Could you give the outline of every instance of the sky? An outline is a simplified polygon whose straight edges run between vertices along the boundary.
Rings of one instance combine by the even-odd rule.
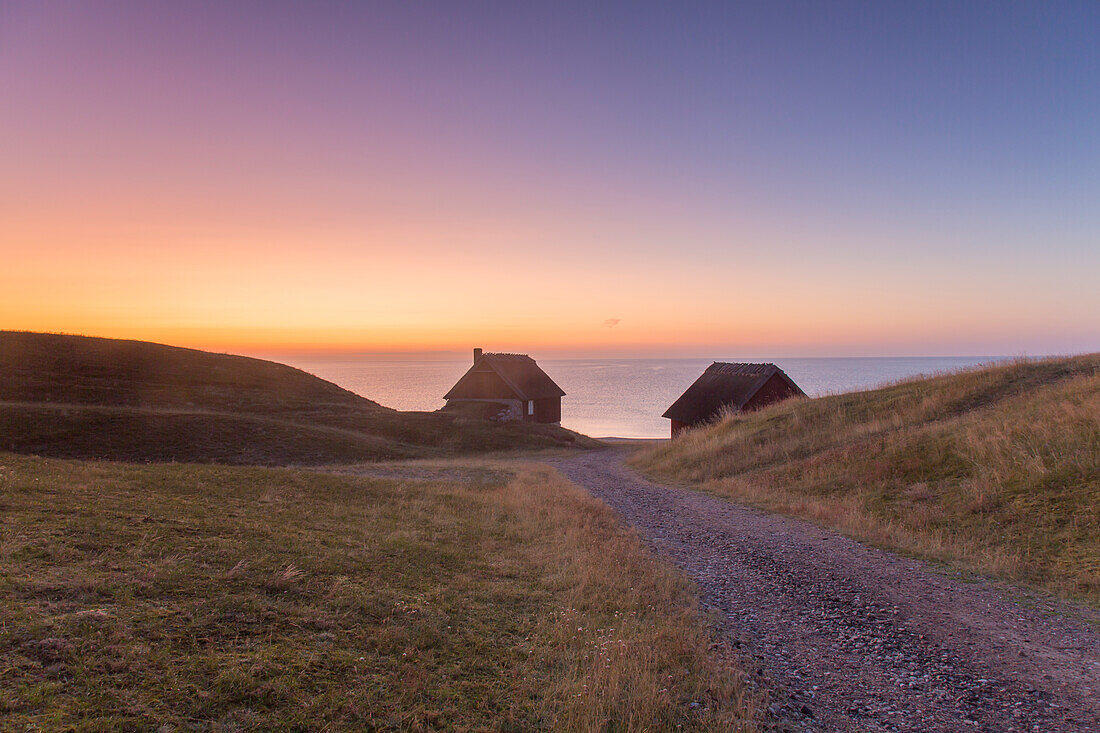
[[[1100,349],[1100,6],[1087,2],[623,2],[300,2],[6,2],[0,5],[0,328],[79,333],[242,352],[466,352],[471,346],[549,355],[705,356],[718,352],[782,356],[1050,354]]]

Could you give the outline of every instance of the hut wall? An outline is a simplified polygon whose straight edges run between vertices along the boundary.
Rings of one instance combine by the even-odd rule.
[[[561,401],[560,397],[554,397],[534,400],[534,416],[529,415],[525,417],[529,421],[540,423],[559,423],[561,420]]]
[[[524,420],[524,407],[526,403],[513,399],[488,400],[456,398],[448,399],[446,408],[470,410],[466,414],[500,422]]]
[[[788,398],[797,394],[782,377],[777,374],[771,377],[743,407],[741,411],[748,411],[760,409],[774,403]]]

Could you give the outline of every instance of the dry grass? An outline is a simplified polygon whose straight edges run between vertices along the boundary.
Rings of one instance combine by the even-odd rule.
[[[747,704],[736,677],[707,652],[711,642],[685,580],[671,566],[655,560],[607,507],[545,467],[524,469],[503,498],[505,515],[520,518],[547,542],[540,547],[542,567],[561,569],[551,576],[559,604],[553,615],[541,621],[536,636],[548,653],[538,663],[556,671],[543,689],[557,730],[671,730],[683,727],[711,730],[745,730]]]
[[[515,478],[494,482],[413,482],[284,470],[177,465],[141,466],[50,460],[0,454],[0,730],[125,730],[746,730],[747,706],[735,675],[709,654],[710,635],[698,616],[690,589],[674,569],[654,559],[606,508],[545,467],[513,467]]]
[[[810,518],[864,540],[1100,604],[1100,355],[1067,359],[1027,361],[897,384],[883,389],[780,404],[757,414],[724,417],[719,423],[635,456],[635,465],[656,476],[700,484],[710,491],[774,511]]]

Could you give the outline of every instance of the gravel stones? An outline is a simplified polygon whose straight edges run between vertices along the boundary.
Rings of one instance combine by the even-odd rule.
[[[612,507],[662,554],[677,563],[697,584],[704,604],[718,615],[750,678],[762,679],[770,697],[765,725],[777,731],[1031,732],[1100,731],[1100,613],[1026,594],[1009,587],[951,577],[922,563],[868,547],[804,521],[764,513],[689,489],[660,486],[645,480],[623,465],[620,451],[598,451],[548,462]]]

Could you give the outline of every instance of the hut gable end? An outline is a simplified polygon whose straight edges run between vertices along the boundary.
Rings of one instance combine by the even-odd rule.
[[[475,365],[459,380],[445,396],[446,400],[457,399],[511,399],[520,400],[524,399],[513,385],[509,384],[501,375],[487,365]]]

